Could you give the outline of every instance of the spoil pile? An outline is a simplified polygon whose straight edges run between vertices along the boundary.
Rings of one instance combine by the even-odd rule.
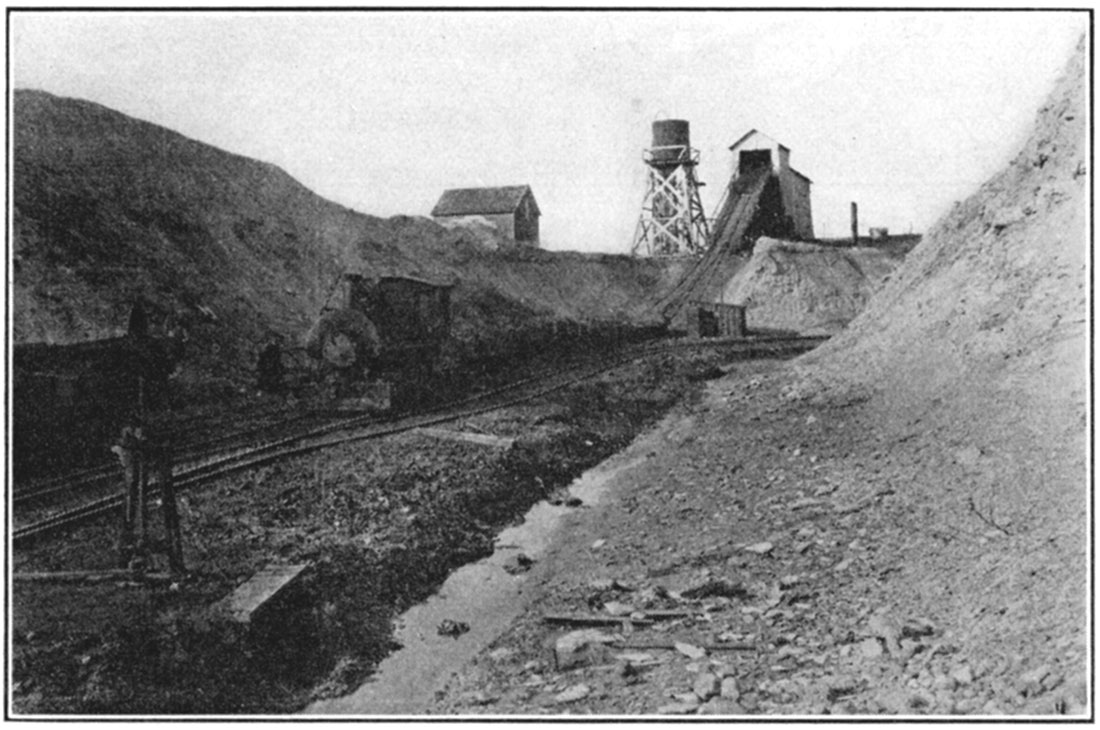
[[[631,328],[659,323],[645,302],[672,280],[661,261],[523,249],[502,240],[490,226],[469,225],[446,228],[424,217],[397,216],[385,219],[359,213],[319,197],[276,166],[232,154],[90,102],[19,89],[13,97],[13,341],[63,344],[124,335],[130,308],[137,297],[146,299],[152,327],[182,327],[190,336],[181,385],[222,380],[235,387],[251,380],[257,349],[275,333],[288,343],[300,342],[317,318],[339,276],[349,271],[368,275],[409,275],[458,283],[454,294],[456,334],[468,353],[490,353],[513,340],[517,329],[557,322],[583,328],[598,322]]]
[[[715,380],[705,401],[631,449],[635,467],[610,488],[615,496],[535,568],[531,609],[440,695],[431,712],[555,714],[1089,715],[1088,285],[1087,48],[1083,39],[1036,121],[1032,137],[1012,163],[944,217],[846,330],[790,366]],[[543,621],[546,616],[569,613],[617,617],[608,654],[580,667],[555,665],[551,651],[568,633]],[[622,617],[647,616],[653,611],[682,613],[660,623],[628,625]],[[693,599],[717,585],[741,587],[746,594]]]
[[[840,330],[861,311],[873,292],[903,260],[903,256],[871,248],[840,248],[762,237],[756,241],[751,259],[725,285],[720,296],[722,302],[746,306],[747,325],[751,330],[774,329],[793,331],[802,334],[831,334]]]
[[[972,646],[1040,657],[1083,645],[1086,627],[1088,384],[1088,185],[1086,50],[1084,39],[1040,111],[1030,138],[1010,165],[950,211],[844,333],[800,361],[787,396],[796,401],[820,403],[861,401],[876,417],[880,436],[916,432],[936,435],[936,446],[922,461],[954,465],[954,478],[939,479],[917,472],[905,488],[928,514],[913,529],[930,528],[960,513],[979,515],[986,531],[1000,538],[976,560],[959,560],[946,545],[927,545],[912,554],[907,580],[916,593],[948,602]],[[1000,606],[997,612],[978,612],[982,605]]]

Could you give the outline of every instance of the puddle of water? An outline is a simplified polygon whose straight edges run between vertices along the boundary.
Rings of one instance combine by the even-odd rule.
[[[559,534],[567,515],[576,514],[576,510],[540,502],[528,511],[521,525],[505,529],[497,537],[497,548],[492,556],[454,571],[436,594],[403,614],[397,621],[395,637],[402,647],[382,661],[374,675],[356,691],[344,697],[315,702],[303,711],[307,715],[405,715],[421,713],[448,678],[503,632],[527,605],[525,574],[511,575],[502,566],[519,551],[536,560],[545,554]],[[682,433],[688,419],[670,416],[623,451],[584,473],[568,489],[587,505],[596,505],[606,495],[614,478],[641,464],[650,450],[676,433]],[[446,619],[468,623],[471,630],[457,638],[437,635],[437,626]]]

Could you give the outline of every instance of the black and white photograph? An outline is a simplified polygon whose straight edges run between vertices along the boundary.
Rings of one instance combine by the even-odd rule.
[[[1084,7],[511,7],[45,6],[6,7],[5,721],[323,721],[754,723],[1094,722],[1093,8]]]

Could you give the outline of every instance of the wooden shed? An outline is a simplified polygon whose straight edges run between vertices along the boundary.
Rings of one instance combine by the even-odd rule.
[[[541,213],[530,187],[525,185],[497,187],[452,189],[445,191],[430,214],[436,219],[447,219],[478,216],[493,222],[503,234],[515,241],[535,246],[539,246],[539,217]]]

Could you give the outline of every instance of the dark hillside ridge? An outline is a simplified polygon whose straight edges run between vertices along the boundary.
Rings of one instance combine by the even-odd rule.
[[[232,350],[240,338],[267,328],[292,331],[304,327],[319,304],[316,282],[331,279],[353,262],[347,251],[372,220],[314,195],[277,167],[228,153],[89,102],[59,98],[40,92],[16,91],[14,102],[14,177],[15,277],[14,340],[64,343],[121,334],[133,299],[144,295],[161,317],[169,313],[196,322],[211,318],[204,311],[242,331],[231,333],[210,329],[215,343]]]
[[[401,216],[385,219],[362,214],[319,197],[274,165],[235,155],[88,101],[59,97],[40,91],[16,90],[13,102],[14,142],[14,273],[13,342],[63,344],[123,335],[131,302],[141,296],[148,302],[154,326],[168,320],[189,330],[187,379],[215,375],[237,382],[245,379],[261,340],[276,333],[298,343],[310,328],[338,277],[346,272],[412,275],[455,280],[455,328],[469,351],[495,349],[502,331],[513,334],[528,321],[654,323],[653,316],[642,303],[670,279],[662,263],[625,257],[514,250],[489,251],[460,229],[448,230],[425,218]]]

